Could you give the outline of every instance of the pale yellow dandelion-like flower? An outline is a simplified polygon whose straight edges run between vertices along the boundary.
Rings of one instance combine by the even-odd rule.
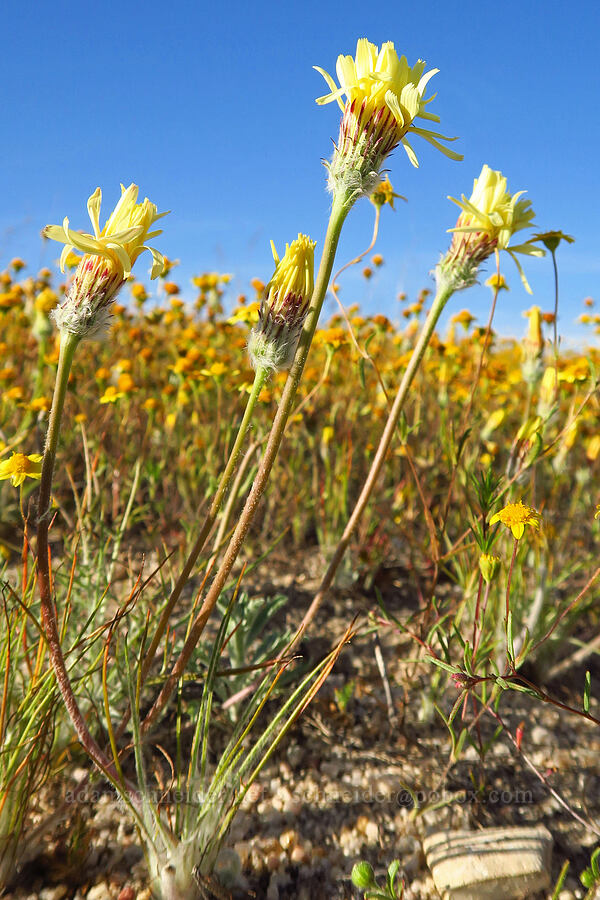
[[[475,283],[478,267],[494,252],[505,250],[514,260],[526,290],[532,293],[515,253],[533,256],[543,256],[545,252],[530,241],[511,245],[510,241],[515,233],[530,226],[535,216],[530,201],[520,199],[524,192],[520,191],[512,195],[507,191],[507,181],[501,172],[484,165],[480,174],[474,181],[473,191],[469,199],[463,194],[461,200],[448,197],[462,209],[455,227],[448,230],[453,234],[451,246],[438,266],[438,277],[443,276],[454,279],[455,290],[470,286]]]
[[[333,159],[329,167],[329,186],[332,191],[342,186],[351,190],[355,196],[368,195],[379,185],[381,168],[387,156],[401,143],[413,165],[418,166],[417,157],[408,139],[409,135],[419,135],[451,159],[463,158],[440,142],[455,140],[416,124],[418,119],[438,123],[440,117],[426,109],[435,95],[425,98],[428,82],[440,70],[432,69],[425,73],[425,61],[419,60],[410,68],[405,56],[398,57],[393,42],[385,42],[380,49],[364,37],[357,41],[356,56],[340,55],[337,60],[336,69],[339,87],[329,74],[319,66],[314,67],[324,78],[331,91],[317,99],[317,104],[326,104],[336,100],[342,112],[339,135]]]
[[[138,187],[132,183],[127,189],[121,184],[121,198],[102,229],[99,222],[102,194],[99,187],[90,197],[87,206],[94,234],[73,231],[66,216],[61,225],[47,225],[43,231],[43,236],[65,243],[60,260],[61,272],[74,249],[83,253],[65,300],[53,313],[60,331],[91,337],[105,330],[108,317],[108,308],[125,281],[131,277],[132,267],[141,253],[147,249],[153,256],[151,278],[157,278],[164,270],[164,257],[145,242],[161,234],[162,230],[151,230],[154,223],[168,213],[158,213],[157,207],[146,198],[142,203],[137,203]]]

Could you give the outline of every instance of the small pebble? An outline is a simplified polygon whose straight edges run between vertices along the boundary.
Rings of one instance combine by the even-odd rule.
[[[134,889],[129,886],[125,886],[120,892],[118,896],[117,900],[136,900],[136,893]]]
[[[95,885],[89,889],[86,896],[88,900],[107,900],[108,897],[110,897],[110,893],[107,884],[103,882]]]

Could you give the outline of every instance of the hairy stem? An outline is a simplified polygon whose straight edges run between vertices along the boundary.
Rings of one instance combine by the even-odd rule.
[[[73,358],[80,340],[78,335],[67,333],[61,336],[59,359],[54,393],[45,445],[38,502],[37,551],[38,579],[41,603],[42,621],[51,661],[62,697],[81,744],[101,772],[106,774],[113,768],[109,759],[91,735],[77,703],[68,674],[62,650],[52,595],[48,535],[51,510],[51,490],[62,415]]]

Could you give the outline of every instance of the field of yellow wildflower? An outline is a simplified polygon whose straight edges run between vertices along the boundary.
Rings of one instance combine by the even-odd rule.
[[[150,900],[285,900],[405,900],[530,897],[592,900],[600,886],[598,530],[598,350],[563,351],[558,331],[558,262],[575,238],[560,231],[532,232],[535,213],[523,190],[510,192],[503,172],[483,164],[470,193],[450,199],[460,211],[432,274],[435,290],[387,299],[396,320],[341,303],[348,267],[361,266],[365,285],[386,262],[376,248],[382,210],[398,198],[383,166],[397,148],[418,168],[413,141],[422,139],[454,163],[463,159],[429,107],[428,84],[437,71],[360,37],[354,56],[338,56],[335,78],[318,66],[329,90],[315,102],[341,108],[338,138],[326,167],[331,206],[322,245],[301,232],[288,243],[271,242],[274,267],[234,297],[231,273],[201,272],[188,285],[178,280],[178,264],[159,251],[163,213],[131,183],[106,217],[99,186],[87,199],[88,231],[74,228],[68,216],[43,228],[42,239],[60,244],[59,277],[14,258],[0,275],[0,682],[0,890],[13,900]],[[527,268],[545,257],[556,279],[551,308],[529,306],[521,334],[506,340],[494,332],[494,315],[508,288],[500,266],[514,264],[528,294]],[[336,271],[334,264],[342,227],[359,199],[372,202],[373,238],[363,253]],[[488,324],[454,305],[491,265]],[[132,273],[140,255],[152,259],[147,281]],[[580,320],[595,327],[600,320],[587,298]],[[322,312],[326,297],[337,311],[327,322]]]
[[[313,896],[320,863],[331,865],[330,896],[350,896],[349,867],[361,855],[376,865],[383,860],[382,835],[390,830],[411,850],[407,884],[416,879],[414,849],[432,797],[445,797],[439,821],[496,824],[552,820],[546,779],[579,811],[585,795],[579,749],[568,757],[574,741],[590,744],[579,722],[557,726],[558,719],[531,718],[532,699],[516,692],[500,706],[504,735],[465,703],[447,732],[442,720],[460,694],[464,624],[492,655],[501,639],[504,598],[514,545],[511,599],[516,641],[527,626],[535,642],[553,631],[527,658],[527,678],[562,703],[580,708],[585,670],[593,670],[598,621],[588,583],[596,570],[595,475],[600,449],[595,373],[598,351],[553,355],[552,316],[531,308],[520,340],[487,336],[465,308],[431,342],[377,489],[317,621],[316,635],[301,644],[304,657],[314,661],[359,613],[360,630],[337,664],[310,717],[293,731],[290,744],[259,783],[264,799],[247,806],[233,843],[243,863],[242,883],[266,891],[269,883],[281,883],[282,896]],[[255,278],[245,296],[231,297],[228,274],[204,273],[195,278],[196,301],[183,303],[175,264],[168,262],[156,288],[134,281],[114,307],[109,342],[83,344],[69,386],[52,498],[51,550],[55,580],[69,599],[74,626],[99,607],[114,613],[143,578],[149,581],[142,601],[129,612],[138,627],[160,612],[160,585],[171,584],[181,554],[218,481],[254,378],[245,351],[265,284]],[[425,289],[417,299],[400,297],[398,323],[351,308],[319,326],[268,493],[250,532],[251,569],[242,582],[245,603],[273,603],[270,631],[282,638],[299,623],[319,585],[319,571],[338,541],[370,465],[395,385],[402,376],[431,297]],[[2,356],[2,490],[1,545],[6,577],[30,551],[22,530],[37,488],[26,467],[20,493],[12,487],[14,454],[41,459],[59,349],[47,316],[65,291],[46,270],[25,278],[16,259],[1,276]],[[129,877],[122,859],[132,859],[131,833],[105,814],[112,793],[98,783],[81,789],[81,809],[61,808],[62,794],[84,762],[58,717],[53,720],[55,754],[46,744],[37,778],[45,786],[36,817],[61,809],[63,826],[48,829],[21,874],[25,892],[64,883],[79,897],[94,883],[105,884],[106,896],[143,896],[144,878]],[[252,482],[284,378],[278,374],[262,388],[235,487],[204,557],[208,561],[235,524],[247,485]],[[501,531],[485,561],[476,536],[481,514],[508,504],[525,502],[539,516],[520,541]],[[562,856],[583,867],[589,832],[574,819]],[[102,816],[123,834],[124,849],[106,851]],[[527,804],[489,803],[500,785],[507,795],[520,790]],[[250,682],[241,674],[219,690],[223,702]],[[539,781],[510,744],[514,740],[537,761]],[[431,751],[446,755],[446,781],[431,765]],[[319,785],[304,825],[293,827],[296,815]],[[159,742],[167,755],[174,753],[173,733],[163,726]],[[77,867],[93,846],[96,866],[83,875]],[[259,635],[240,662],[260,661]],[[426,662],[427,647],[435,651],[451,674]],[[304,886],[305,894],[283,893],[287,877]],[[11,592],[4,586],[5,617],[10,618]],[[365,768],[366,781],[356,783],[356,767]],[[375,255],[368,262],[372,270],[386,263]],[[376,784],[383,790],[383,801],[372,802]],[[200,680],[204,656],[193,665]],[[284,613],[281,595],[294,600]]]

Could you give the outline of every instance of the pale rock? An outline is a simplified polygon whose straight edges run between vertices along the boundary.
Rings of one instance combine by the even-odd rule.
[[[107,900],[110,896],[110,892],[107,883],[103,882],[95,885],[89,889],[86,896],[86,900]]]
[[[66,885],[57,885],[59,886],[44,888],[39,895],[39,900],[64,900],[68,893],[68,889]]]
[[[336,779],[340,773],[341,767],[340,763],[335,760],[324,760],[320,766],[320,771],[322,775],[326,775],[332,779]]]
[[[552,837],[545,827],[512,827],[485,829],[478,831],[446,831],[433,833],[425,839],[423,845],[427,861],[437,888],[444,900],[511,900],[524,897],[533,892],[546,889],[550,883],[550,865],[552,846]]]
[[[378,826],[375,822],[369,821],[366,826],[365,831],[365,836],[369,844],[375,844],[379,839],[379,830]]]

